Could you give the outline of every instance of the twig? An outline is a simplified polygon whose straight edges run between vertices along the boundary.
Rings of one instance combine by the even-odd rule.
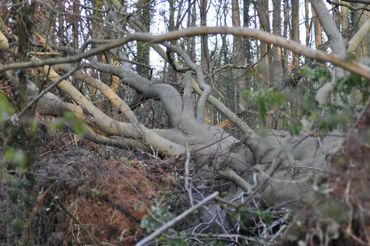
[[[189,200],[191,206],[194,206],[194,202],[192,194],[192,189],[191,180],[189,183],[190,178],[189,177],[189,164],[191,159],[191,155],[189,149],[188,151],[188,147],[186,153],[186,158],[184,167],[185,171],[185,189],[186,189],[188,194]]]
[[[219,172],[219,174],[221,177],[226,179],[232,182],[241,188],[248,194],[249,194],[252,192],[253,188],[250,184],[241,177],[234,171],[232,169],[229,169]]]
[[[255,242],[260,244],[258,245],[266,245],[267,243],[267,242],[263,240],[256,237],[248,237],[243,235],[237,234],[218,234],[194,233],[189,234],[192,236],[199,237],[213,238],[217,239],[228,238],[237,238],[244,239],[246,243],[247,242],[250,241]]]
[[[25,223],[24,228],[22,232],[22,236],[21,238],[22,244],[26,245],[29,242],[30,238],[30,228],[32,224],[35,219],[38,212],[44,201],[45,196],[54,186],[55,182],[54,182],[44,191],[43,189],[40,191],[35,203],[29,216],[29,218],[27,222]]]
[[[194,206],[191,207],[170,221],[163,225],[151,234],[146,237],[136,244],[136,246],[142,246],[151,241],[164,232],[173,226],[178,222],[183,219],[194,211],[198,209],[207,203],[215,198],[219,195],[219,192],[214,192],[203,200]]]
[[[282,161],[277,159],[271,164],[271,166],[267,172],[267,176],[268,178],[265,178],[259,185],[254,188],[252,192],[246,199],[241,205],[240,203],[240,207],[245,204],[248,204],[251,200],[266,184],[269,179],[270,181],[269,177],[272,177],[273,175],[280,165]]]
[[[60,201],[58,196],[57,195],[54,199],[64,212],[76,223],[84,230],[85,230],[88,235],[90,238],[95,244],[96,245],[105,246],[103,245],[108,245],[112,246],[114,245],[104,242],[100,242],[91,231],[89,227],[89,225],[84,224],[69,211]]]
[[[211,142],[211,143],[204,146],[202,146],[198,148],[192,150],[192,153],[195,153],[199,151],[207,148],[219,143],[224,140],[232,136],[233,135],[228,135],[226,136],[216,140],[213,142]]]

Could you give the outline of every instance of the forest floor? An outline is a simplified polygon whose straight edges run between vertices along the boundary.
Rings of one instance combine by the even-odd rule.
[[[183,161],[177,161],[173,158],[162,159],[155,155],[142,152],[138,150],[132,151],[105,146],[79,139],[69,131],[51,133],[41,126],[37,134],[40,143],[35,164],[36,184],[33,193],[39,196],[28,218],[33,220],[30,235],[35,245],[101,245],[108,243],[115,245],[133,245],[148,233],[142,227],[142,220],[156,208],[162,208],[174,215],[178,215],[190,206],[184,186],[184,168]],[[298,212],[286,227],[284,235],[279,237],[284,245],[367,245],[370,241],[370,144],[370,103],[349,131],[346,139],[338,153],[330,157],[331,168],[328,174],[315,186],[318,194],[313,200],[307,199],[305,208]],[[20,207],[10,200],[6,185],[3,181],[0,185],[0,229],[0,245],[11,245],[12,239],[20,239],[21,231],[17,234],[10,230],[10,226],[1,216],[5,214],[9,217],[17,217]],[[194,216],[181,221],[176,229],[181,229],[198,222]],[[155,229],[165,221],[157,221]],[[259,234],[249,235],[259,238]]]
[[[189,204],[183,182],[183,165],[170,158],[164,160],[154,155],[138,151],[132,151],[99,145],[86,140],[78,139],[71,131],[48,134],[46,130],[38,133],[41,143],[36,164],[36,192],[40,206],[34,205],[36,212],[34,221],[31,232],[34,243],[38,245],[100,245],[107,243],[114,245],[133,245],[148,233],[141,227],[141,220],[152,211],[153,207],[165,208],[175,216],[188,208]],[[340,151],[331,158],[332,168],[321,184],[316,184],[322,198],[308,201],[306,208],[298,212],[285,231],[281,245],[295,245],[304,242],[308,245],[320,245],[325,242],[331,245],[366,245],[370,240],[370,168],[369,161],[370,153],[365,132],[369,131],[370,110],[363,112],[349,133]],[[6,187],[0,187],[0,212],[7,211],[12,216],[17,216],[17,207],[7,198]],[[21,235],[5,234],[8,230],[0,230],[0,242],[6,242]],[[0,219],[0,228],[7,228]],[[192,223],[190,218],[181,223]]]
[[[137,151],[133,152],[112,147],[98,145],[86,140],[78,140],[73,133],[65,133],[43,134],[39,155],[36,164],[37,191],[47,190],[45,197],[41,200],[41,205],[38,210],[33,230],[35,242],[42,245],[66,245],[71,242],[78,245],[93,244],[98,244],[106,242],[116,245],[132,245],[144,235],[140,223],[144,215],[150,211],[150,207],[155,205],[160,206],[162,202],[167,205],[172,204],[178,208],[186,205],[175,204],[181,202],[178,197],[173,197],[177,190],[181,191],[178,166],[146,153]],[[6,195],[2,186],[0,190],[0,207],[16,213],[16,209],[11,208],[12,204],[6,199]],[[9,240],[9,235],[1,235],[7,230],[0,230],[0,243]],[[5,227],[0,220],[0,227]]]

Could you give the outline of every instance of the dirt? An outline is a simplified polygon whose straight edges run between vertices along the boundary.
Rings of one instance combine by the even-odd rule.
[[[53,184],[52,190],[47,194],[39,213],[34,231],[38,231],[37,240],[40,244],[55,245],[67,245],[71,243],[80,244],[96,244],[106,242],[116,245],[132,245],[143,236],[143,231],[140,227],[141,220],[155,200],[160,200],[165,192],[169,190],[172,185],[176,185],[176,178],[162,168],[168,168],[169,163],[144,153],[134,153],[116,148],[100,146],[84,140],[76,140],[74,136],[67,133],[44,136],[41,158],[37,163],[37,170],[38,190],[45,189]]]

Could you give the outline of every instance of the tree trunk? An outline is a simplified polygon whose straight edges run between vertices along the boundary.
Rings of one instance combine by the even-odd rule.
[[[348,7],[344,6],[340,6],[340,9],[342,29],[341,31],[342,35],[345,39],[347,39],[349,38],[350,26],[349,22],[350,14]]]
[[[192,4],[192,0],[188,0],[188,9],[189,7],[187,18],[187,25],[188,27],[192,27],[196,26],[196,4],[193,2]],[[193,61],[194,59],[195,61],[196,55],[195,48],[196,50],[195,43],[195,37],[188,37],[190,38],[186,38],[187,48],[187,52]]]
[[[275,88],[280,88],[281,86],[282,78],[283,74],[282,67],[282,52],[281,47],[273,45],[272,50],[272,60],[271,73],[272,83]],[[276,35],[281,36],[281,0],[276,0],[278,1],[274,1],[273,16],[273,33]]]
[[[150,49],[148,44],[147,43],[137,42],[137,56],[136,61],[138,62],[137,69],[138,74],[146,78],[150,78],[150,70],[148,67],[150,64]],[[150,19],[151,5],[151,0],[139,0],[137,3],[137,7],[140,19],[147,32],[150,32],[150,25],[151,17]]]
[[[243,46],[243,41],[241,37],[238,37],[234,36],[233,39],[233,62],[237,67],[244,66],[245,66],[245,54],[244,52],[245,50]],[[242,91],[246,89],[246,80],[245,71],[240,69],[236,69],[238,70],[235,70],[235,80],[234,80],[237,86],[238,90],[238,95]],[[239,4],[238,0],[232,0],[232,25],[235,27],[239,27],[241,26],[240,19],[240,13]],[[238,102],[239,100],[238,107],[238,111],[241,112],[245,109],[241,106],[240,101],[243,100],[239,97]]]
[[[8,16],[8,11],[9,13],[7,6],[7,2],[9,1],[5,0],[1,0],[0,3],[0,16]]]
[[[310,47],[310,43],[311,29],[310,20],[309,11],[310,5],[308,0],[305,0],[305,22],[306,38],[306,46]]]
[[[271,55],[270,52],[270,45],[265,43],[261,43],[260,46],[260,56],[261,62],[259,66],[259,71],[261,75],[263,82],[269,84],[271,83],[270,74]],[[260,22],[260,28],[265,31],[267,32],[271,32],[269,17],[269,15],[268,0],[262,0],[256,2],[258,10],[258,14]]]
[[[294,41],[300,42],[300,38],[299,25],[299,0],[291,0],[292,13],[291,28],[291,39],[296,40]],[[293,54],[293,60],[292,69],[299,67],[299,56],[295,54]]]
[[[355,32],[359,30],[359,29],[366,21],[370,19],[370,15],[369,11],[354,11],[353,22],[355,25],[354,30]],[[370,32],[368,32],[363,39],[361,43],[358,47],[357,50],[357,54],[360,54],[361,57],[369,57],[370,55]],[[364,8],[366,4],[357,3],[353,3],[353,6],[357,8]]]
[[[79,45],[79,22],[80,24],[79,16],[80,12],[78,2],[77,4],[77,1],[71,4],[73,4],[73,13],[74,15],[72,21],[72,47],[76,49],[78,49]]]
[[[325,32],[328,37],[330,45],[332,52],[338,55],[343,58],[346,56],[346,49],[343,37],[341,35],[338,30],[334,21],[328,11],[323,1],[321,0],[313,0],[311,1],[313,8],[314,8],[318,18]],[[341,79],[344,75],[343,69],[341,69],[337,67],[335,70],[336,79]]]
[[[289,4],[290,0],[283,0],[283,13],[284,17],[283,34],[283,38],[284,36],[287,40],[288,38],[288,31],[290,28],[290,9]],[[289,70],[288,69],[289,56],[289,52],[287,49],[283,49],[283,54],[282,58],[283,58],[282,64],[283,68],[283,77],[286,78],[287,78]]]
[[[250,20],[251,18],[249,13],[250,7],[252,1],[250,0],[243,0],[243,27],[250,27]],[[245,53],[247,64],[252,64],[252,56],[253,56],[251,48],[251,41],[248,39],[243,39],[243,44],[245,48]],[[247,87],[249,87],[248,84],[247,82]]]
[[[316,48],[321,48],[322,46],[322,34],[321,25],[319,20],[314,9],[311,4],[312,17],[314,25],[314,30],[315,44]]]
[[[202,70],[205,75],[209,75],[210,74],[211,66],[208,43],[208,36],[204,35],[202,36],[201,37],[201,66]],[[200,0],[200,10],[201,26],[207,26],[207,9],[208,1],[206,0]],[[206,107],[204,116],[197,116],[197,118],[203,118],[204,123],[210,123],[210,120],[212,120],[209,116],[209,109],[210,108]],[[204,79],[208,85],[209,78]]]

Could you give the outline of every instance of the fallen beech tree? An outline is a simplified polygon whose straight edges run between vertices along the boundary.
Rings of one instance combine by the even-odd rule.
[[[89,40],[78,49],[59,46],[37,34],[33,35],[37,45],[54,54],[65,52],[64,56],[55,58],[41,59],[34,56],[28,61],[0,64],[0,72],[10,81],[15,92],[22,83],[18,72],[22,70],[27,78],[28,104],[21,112],[13,116],[12,120],[22,117],[24,112],[36,103],[36,113],[58,117],[69,111],[73,112],[77,118],[86,123],[84,137],[96,142],[124,148],[139,148],[145,151],[159,152],[161,156],[184,161],[191,160],[189,168],[194,183],[200,184],[213,179],[231,180],[225,200],[241,204],[245,202],[243,197],[252,197],[258,194],[270,206],[280,205],[294,210],[302,205],[302,200],[314,192],[312,188],[318,174],[326,173],[327,167],[327,156],[337,150],[344,139],[342,135],[329,135],[323,138],[305,134],[293,137],[286,131],[267,130],[260,134],[251,128],[215,97],[211,95],[211,87],[207,84],[201,67],[179,46],[172,45],[169,41],[192,36],[222,34],[228,34],[244,37],[253,38],[291,50],[297,54],[331,63],[336,66],[336,79],[346,74],[337,71],[346,70],[370,80],[370,68],[357,61],[349,61],[341,54],[336,54],[336,47],[343,48],[333,41],[333,54],[328,54],[318,50],[314,50],[299,43],[265,32],[248,28],[218,27],[195,27],[153,36],[143,31],[133,17],[129,22],[133,29],[140,32],[128,34],[121,38],[101,40]],[[180,72],[182,92],[169,83],[159,83],[143,77],[134,71],[127,55],[121,47],[132,41],[148,42],[167,62],[169,58],[162,46],[179,57],[183,64],[172,61],[173,65]],[[99,79],[96,73],[114,75],[121,85],[129,87],[142,98],[159,100],[163,106],[169,121],[169,128],[154,129],[146,126],[139,120],[130,105],[109,86]],[[238,139],[219,127],[205,124],[203,120],[207,103],[212,105],[243,132],[243,139]],[[109,114],[92,101],[90,96],[76,87],[81,84],[85,87],[97,90],[102,98],[108,100],[113,107],[123,115],[123,119]],[[31,77],[41,77],[53,85],[46,89],[42,88],[42,96],[39,96],[37,81],[33,81]],[[117,64],[104,62],[96,57],[106,51],[121,61]],[[195,192],[190,185],[189,199],[196,199]],[[326,90],[318,100],[323,103],[328,95]],[[4,45],[3,53],[17,52]],[[120,8],[114,6],[115,14],[119,13]],[[326,14],[318,11],[319,17]],[[194,94],[198,94],[196,102],[194,98]],[[328,32],[334,30],[329,27]]]
[[[158,151],[164,156],[174,156],[181,159],[188,150],[194,160],[192,169],[203,174],[208,173],[204,177],[210,178],[219,176],[233,182],[249,195],[253,192],[253,188],[262,183],[266,186],[258,191],[266,195],[265,200],[269,200],[271,204],[290,200],[299,201],[301,194],[305,194],[310,185],[314,173],[325,171],[325,158],[328,153],[334,151],[339,145],[343,138],[339,137],[333,137],[321,140],[321,147],[317,149],[317,139],[313,137],[307,137],[300,143],[295,143],[305,136],[293,138],[286,132],[270,131],[260,136],[251,129],[219,101],[213,97],[209,97],[209,88],[204,82],[204,77],[198,65],[194,64],[184,52],[179,51],[176,47],[168,46],[181,55],[186,63],[196,76],[194,78],[191,71],[185,73],[182,81],[184,89],[182,96],[172,85],[164,83],[155,83],[138,75],[132,69],[128,62],[118,66],[102,63],[92,58],[89,63],[83,63],[76,67],[72,65],[59,65],[57,68],[61,74],[76,70],[80,67],[92,69],[118,76],[121,82],[131,87],[139,94],[148,99],[157,97],[163,104],[172,128],[166,129],[150,129],[141,124],[125,101],[120,98],[111,88],[82,70],[73,74],[74,80],[79,81],[97,89],[123,114],[127,121],[120,121],[109,116],[96,106],[71,83],[67,79],[63,79],[54,68],[47,66],[42,66],[37,70],[40,75],[46,77],[57,86],[59,90],[69,96],[75,104],[64,102],[48,91],[38,104],[38,112],[42,114],[51,114],[55,116],[62,116],[65,111],[72,111],[79,118],[88,124],[85,137],[97,142],[122,147],[128,146],[145,150],[153,149]],[[202,117],[196,118],[204,112],[205,102],[201,102],[202,98],[206,99],[222,112],[244,132],[245,136],[242,141],[237,139],[220,128],[203,124]],[[192,99],[193,87],[200,95],[196,110],[194,108]],[[29,99],[33,99],[37,94],[35,86],[29,85]],[[247,180],[254,175],[258,175],[258,182],[250,184]],[[241,192],[237,188],[230,196],[230,201]],[[13,75],[8,75],[11,80]]]

